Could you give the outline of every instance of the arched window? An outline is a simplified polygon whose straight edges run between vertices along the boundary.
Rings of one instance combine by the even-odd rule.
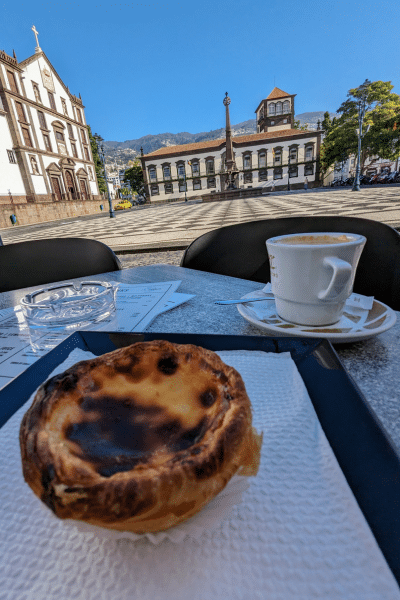
[[[53,130],[57,145],[58,153],[64,155],[68,155],[67,150],[65,142],[64,132],[65,126],[59,121],[54,121],[52,124]]]
[[[281,148],[277,148],[273,150],[274,164],[275,165],[281,165],[282,161],[282,150]]]
[[[214,174],[214,160],[213,158],[210,158],[206,159],[206,173],[207,175],[211,175]]]
[[[243,169],[246,170],[250,170],[252,166],[251,155],[250,153],[243,155]]]
[[[190,163],[192,170],[192,176],[194,176],[199,175],[200,171],[200,168],[198,160],[191,160]],[[193,188],[196,189],[202,189],[200,188]]]
[[[164,164],[162,167],[163,171],[163,176],[164,180],[170,180],[171,178],[171,168],[169,162],[168,164]]]
[[[297,162],[298,158],[297,147],[291,147],[289,151],[289,159],[291,163]]]
[[[313,160],[313,146],[310,145],[305,148],[305,160],[308,161]]]
[[[271,103],[270,105],[269,103],[269,115],[275,115],[276,113],[276,108],[275,103]]]
[[[177,171],[178,179],[181,179],[185,178],[185,164],[182,160],[182,162],[177,163]]]
[[[283,113],[289,113],[290,111],[290,103],[287,99],[285,102],[284,100],[283,107]]]
[[[149,180],[152,181],[157,181],[157,174],[156,167],[154,166],[150,166],[148,169],[149,176]]]
[[[282,114],[282,102],[277,102],[276,107],[276,114],[279,115],[277,114]]]

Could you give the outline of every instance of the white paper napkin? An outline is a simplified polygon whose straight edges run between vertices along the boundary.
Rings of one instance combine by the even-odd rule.
[[[232,600],[400,600],[399,589],[351,492],[320,426],[302,380],[289,354],[270,354],[241,351],[220,353],[221,358],[241,373],[253,405],[254,425],[264,433],[260,471],[230,515],[213,528],[205,530],[198,539],[188,538],[175,545],[167,538],[157,546],[144,539],[137,541],[108,539],[93,533],[85,533],[52,517],[23,481],[20,462],[18,436],[20,421],[27,407],[22,407],[0,431],[0,462],[3,466],[0,494],[0,543],[4,549],[0,570],[0,597],[9,600],[151,600],[215,600],[221,598]]]

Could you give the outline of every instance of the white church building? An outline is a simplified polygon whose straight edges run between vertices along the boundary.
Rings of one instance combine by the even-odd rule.
[[[24,215],[39,215],[46,203],[46,214],[53,214],[50,203],[79,203],[96,200],[97,204],[100,198],[82,99],[72,94],[64,83],[39,45],[38,33],[33,26],[36,42],[35,53],[21,62],[0,50],[0,216],[24,205],[31,205],[31,211],[25,211]],[[4,226],[0,217],[0,227]],[[95,212],[88,209],[83,212]],[[32,218],[32,222],[39,220]]]

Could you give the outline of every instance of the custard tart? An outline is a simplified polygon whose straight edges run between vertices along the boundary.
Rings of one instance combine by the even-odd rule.
[[[194,515],[221,491],[234,474],[255,475],[258,469],[261,439],[252,426],[251,404],[240,374],[221,360],[214,352],[194,345],[181,345],[162,340],[137,343],[77,364],[41,385],[31,406],[23,417],[20,432],[20,443],[24,478],[37,496],[61,519],[77,519],[102,527],[139,533],[154,532],[170,528]]]

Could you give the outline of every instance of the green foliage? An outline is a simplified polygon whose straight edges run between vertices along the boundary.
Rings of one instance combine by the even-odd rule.
[[[327,110],[324,114],[324,117],[321,124],[322,130],[326,133],[327,133],[331,130],[333,125],[332,121],[330,117],[330,114]],[[334,119],[335,121],[335,116]]]
[[[400,117],[400,96],[392,92],[393,87],[390,82],[374,81],[365,87],[365,110],[360,168],[360,173],[362,174],[367,157],[375,155],[392,160],[400,156],[400,139],[399,135]],[[320,157],[322,171],[325,172],[336,163],[340,163],[351,155],[357,155],[358,147],[358,137],[356,131],[359,126],[359,106],[362,101],[363,90],[359,88],[353,88],[348,91],[347,98],[341,105],[337,111],[341,116],[334,118],[330,124],[325,112],[323,126],[326,136],[322,145]]]
[[[308,129],[308,128],[307,124],[302,125],[300,124],[300,120],[294,120],[293,127],[295,129],[307,131]]]
[[[91,131],[91,128],[88,124],[87,128],[93,157],[98,185],[100,194],[107,192],[104,170],[102,162],[99,155],[97,145]]]
[[[142,167],[140,159],[136,158],[134,161],[132,167],[131,167],[125,171],[124,182],[129,182],[131,186],[133,191],[140,193],[142,190],[144,182]]]

